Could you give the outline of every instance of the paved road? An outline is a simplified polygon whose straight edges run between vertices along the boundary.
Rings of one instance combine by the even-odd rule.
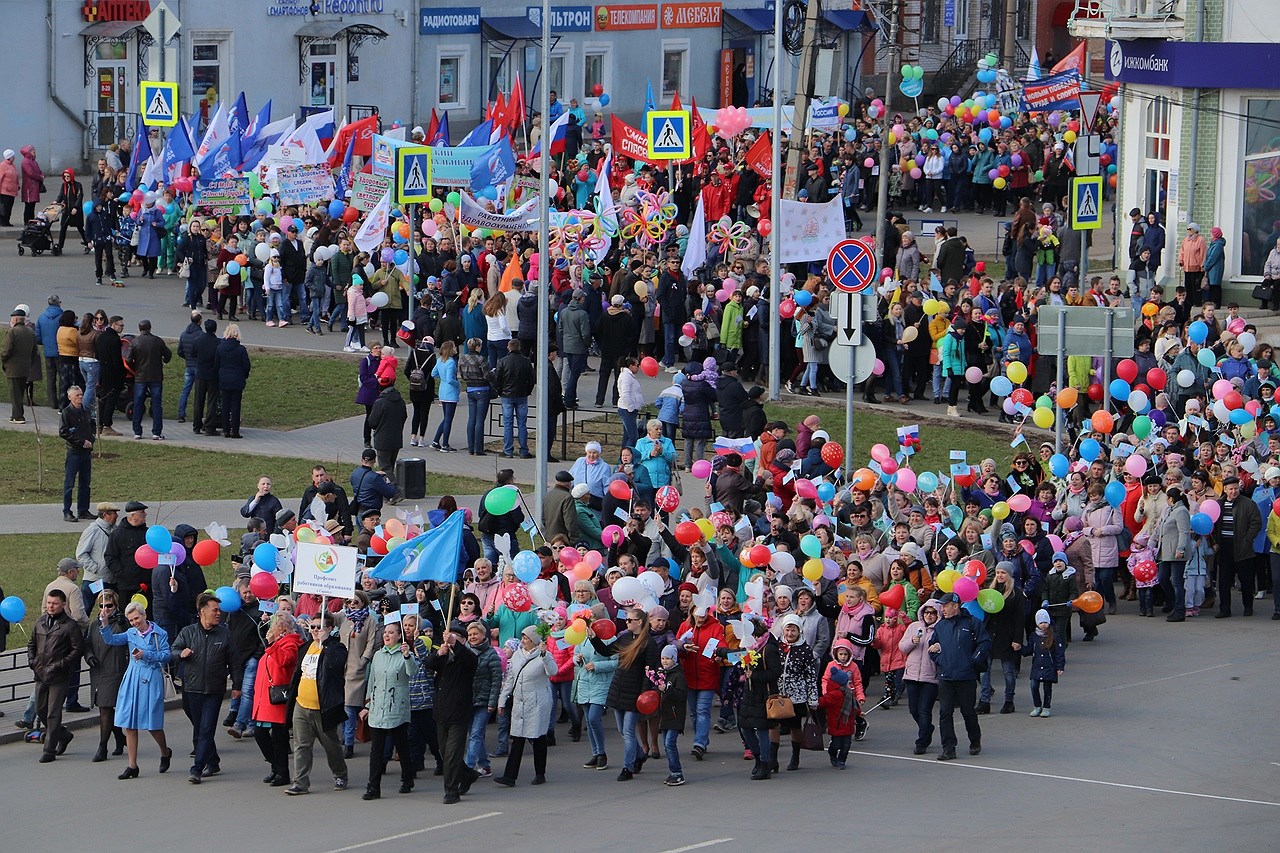
[[[154,744],[143,744],[141,780],[118,783],[122,759],[91,765],[91,734],[82,730],[63,760],[38,766],[36,747],[18,743],[0,747],[0,777],[9,781],[0,808],[8,850],[54,849],[83,842],[85,834],[129,827],[120,796],[157,814],[206,816],[208,831],[223,834],[226,826],[281,851],[393,850],[463,844],[469,849],[588,851],[625,847],[640,851],[786,849],[800,833],[820,850],[850,843],[870,850],[915,843],[939,851],[1104,849],[1110,851],[1275,849],[1274,828],[1280,816],[1280,767],[1274,764],[1269,722],[1280,699],[1274,624],[1262,618],[1215,621],[1203,618],[1176,625],[1136,617],[1126,603],[1095,644],[1072,644],[1051,720],[1029,719],[1026,681],[1018,682],[1018,715],[984,717],[984,753],[948,764],[910,754],[912,730],[904,707],[873,712],[870,732],[843,774],[829,767],[824,754],[804,753],[803,768],[763,785],[751,784],[735,736],[714,734],[708,762],[684,759],[689,784],[676,793],[661,786],[666,761],[654,761],[630,784],[578,767],[587,756],[586,741],[552,748],[548,786],[528,788],[532,768],[526,763],[519,788],[510,792],[482,780],[460,806],[442,807],[438,780],[427,776],[413,795],[399,796],[390,782],[380,803],[360,802],[368,748],[361,747],[351,771],[353,790],[341,794],[325,790],[326,771],[317,772],[311,796],[293,799],[260,784],[265,768],[255,745],[219,736],[224,773],[196,790],[186,782],[181,759],[167,777],[157,776]],[[140,822],[130,841],[135,853],[171,850],[180,824]],[[76,789],[75,821],[48,820],[48,803]],[[169,714],[170,742],[181,748],[191,731],[184,717]],[[618,760],[619,735],[610,728],[605,735],[613,763]]]

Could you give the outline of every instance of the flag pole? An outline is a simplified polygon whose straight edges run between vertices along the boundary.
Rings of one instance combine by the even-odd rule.
[[[783,31],[783,4],[775,1],[774,16],[773,96],[773,130],[771,142],[770,201],[770,216],[773,227],[771,232],[768,340],[770,356],[768,360],[768,395],[770,400],[778,400],[780,396],[781,372],[781,357],[780,278],[781,274],[780,253],[782,226],[780,212],[781,190],[781,139],[782,117],[781,35]]]

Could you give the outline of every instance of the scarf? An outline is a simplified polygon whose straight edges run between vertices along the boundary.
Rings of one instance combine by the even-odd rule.
[[[354,609],[348,607],[343,610],[344,617],[352,623],[354,628],[354,633],[360,633],[366,620],[370,614],[369,608],[367,606]]]
[[[1084,535],[1084,531],[1080,530],[1072,533],[1069,533],[1063,541],[1064,547],[1064,551],[1072,545],[1076,541]]]

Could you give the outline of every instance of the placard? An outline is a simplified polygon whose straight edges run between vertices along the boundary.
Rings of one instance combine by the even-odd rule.
[[[354,591],[356,584],[358,550],[353,547],[299,542],[297,547],[292,588],[294,592],[302,592],[331,597],[346,598]]]
[[[310,164],[306,165],[282,166],[277,169],[278,191],[282,205],[297,205],[310,204],[331,199],[335,197],[335,188],[330,168],[323,164]]]
[[[367,212],[375,208],[383,196],[389,191],[393,178],[384,176],[366,173],[359,173],[356,177],[350,196],[350,204],[358,210],[363,212]]]
[[[199,211],[214,215],[238,214],[242,208],[247,208],[250,204],[250,190],[248,178],[218,178],[196,186],[196,206]]]

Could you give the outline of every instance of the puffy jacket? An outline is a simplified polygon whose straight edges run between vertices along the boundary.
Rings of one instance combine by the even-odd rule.
[[[945,376],[962,376],[968,368],[963,336],[954,334],[949,330],[937,343],[942,371]]]
[[[215,361],[217,368],[219,389],[231,391],[243,391],[247,384],[247,379],[251,370],[251,362],[246,348],[236,338],[224,338],[219,342],[216,352]]]
[[[409,721],[410,713],[409,679],[418,672],[420,665],[418,659],[412,654],[404,656],[398,646],[381,646],[369,661],[367,683],[368,724],[371,728],[384,729],[393,729]]]
[[[711,409],[717,399],[716,394],[710,383],[702,378],[686,378],[682,386],[684,398],[684,408],[682,420],[682,434],[687,439],[710,439],[713,434],[711,418]]]
[[[977,679],[980,667],[984,668],[990,656],[991,641],[982,623],[966,611],[960,610],[954,618],[940,618],[935,626],[934,642],[941,646],[941,651],[928,653],[936,666],[939,680],[952,681],[971,681]]]
[[[150,581],[150,571],[141,569],[136,562],[135,555],[136,549],[145,543],[146,525],[133,526],[123,519],[109,535],[105,556],[108,575],[113,579],[118,591],[127,593],[126,600],[139,590],[142,584]]]
[[[882,673],[905,668],[906,662],[905,656],[901,649],[901,642],[905,638],[908,624],[900,620],[892,626],[887,622],[878,627],[872,645],[881,652],[880,666]]]
[[[42,347],[45,358],[53,358],[58,355],[57,338],[57,333],[63,309],[58,305],[49,305],[44,312],[37,319],[35,324],[37,341]]]
[[[578,645],[576,650],[572,699],[579,704],[592,704],[605,705],[612,680],[618,665],[617,658],[600,654],[590,643]],[[586,664],[592,664],[592,670],[586,670]]]
[[[726,649],[726,641],[724,627],[714,618],[708,618],[703,625],[697,626],[686,620],[676,631],[679,662],[690,690],[719,690],[722,667],[721,659]],[[710,657],[704,656],[703,652],[712,638],[718,641],[717,653]],[[697,647],[698,651],[692,652],[683,650],[686,643]]]
[[[239,692],[242,688],[243,667],[234,665],[232,635],[225,625],[219,624],[208,630],[197,623],[184,627],[171,644],[171,651],[174,659],[182,660],[185,692],[220,696],[224,695],[227,678],[231,677],[233,690]],[[190,648],[194,653],[183,660],[180,652]]]
[[[927,650],[934,638],[934,629],[926,624],[921,615],[926,606],[938,612],[938,605],[922,604],[917,614],[917,620],[909,625],[899,642],[899,650],[904,653],[904,680],[928,683],[938,683],[937,667],[932,657]],[[918,635],[920,642],[914,642]]]
[[[1031,665],[1030,680],[1057,683],[1058,679],[1057,672],[1065,669],[1065,649],[1061,640],[1056,637],[1052,647],[1048,647],[1043,636],[1036,635],[1029,644],[1023,647],[1020,655],[1032,658]]]
[[[289,684],[297,667],[299,650],[303,643],[302,637],[297,632],[288,632],[280,637],[268,647],[260,659],[255,678],[252,711],[252,719],[256,722],[267,722],[287,726],[292,719],[286,715],[287,706],[272,704],[270,700],[270,687]]]
[[[744,671],[743,677],[744,685],[743,695],[739,708],[739,725],[743,728],[770,729],[778,727],[778,721],[769,719],[767,715],[766,704],[768,696],[777,692],[778,683],[782,674],[782,664],[779,646],[774,637],[769,633],[766,637],[764,644],[757,650],[760,660],[756,666]]]
[[[501,660],[493,647],[486,639],[480,647],[467,645],[476,657],[477,663],[472,684],[472,703],[475,708],[497,708],[503,677]]]
[[[1123,517],[1120,511],[1105,503],[1091,503],[1086,509],[1082,519],[1083,527],[1091,547],[1094,568],[1118,567],[1120,560],[1118,536],[1124,528]],[[1102,535],[1096,536],[1088,535],[1091,528],[1097,528]]]
[[[195,343],[205,334],[200,324],[192,322],[184,330],[179,337],[177,355],[184,359],[188,368],[195,369],[197,365],[194,347]]]

